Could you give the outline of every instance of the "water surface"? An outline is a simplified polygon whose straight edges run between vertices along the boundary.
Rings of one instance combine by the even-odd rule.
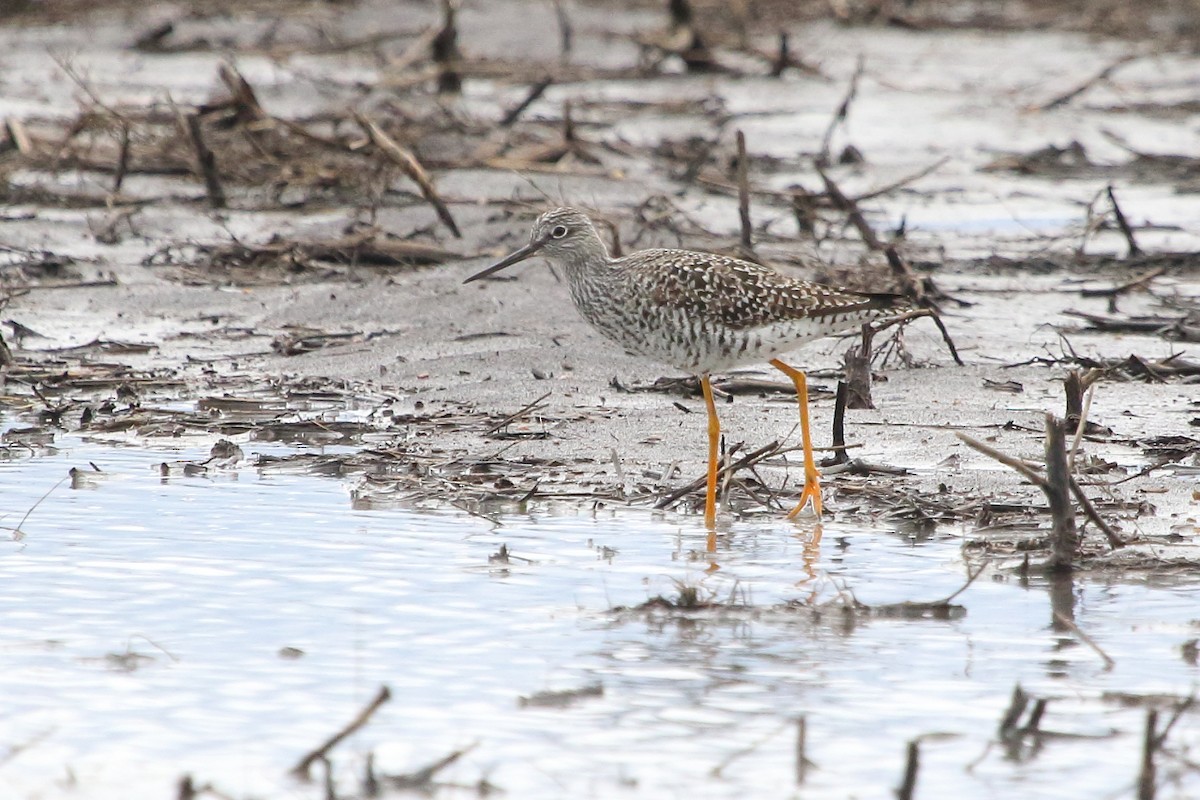
[[[62,435],[56,454],[0,462],[3,525],[12,526],[74,466],[86,473],[80,489],[65,480],[34,508],[0,558],[0,591],[7,622],[0,636],[4,797],[169,797],[185,772],[236,797],[320,797],[286,775],[294,762],[350,720],[384,683],[394,695],[364,729],[335,750],[334,770],[343,793],[357,792],[366,753],[375,752],[377,771],[413,771],[459,748],[473,749],[438,779],[466,787],[485,780],[514,797],[884,797],[900,780],[907,740],[923,738],[919,790],[927,796],[1064,797],[1133,797],[1144,712],[1104,693],[1188,695],[1198,676],[1180,646],[1197,635],[1195,583],[1095,577],[1079,580],[1057,600],[1117,663],[1110,670],[1093,650],[1051,625],[1051,586],[993,567],[956,600],[966,608],[961,618],[903,620],[842,611],[851,596],[870,606],[945,598],[963,585],[967,571],[956,532],[914,539],[897,531],[826,525],[818,548],[808,525],[733,521],[710,570],[699,519],[638,511],[502,517],[501,527],[469,514],[353,509],[350,483],[245,466],[200,477],[160,477],[159,463],[207,457],[207,445],[174,450],[112,447]],[[1071,734],[1016,756],[992,740],[1015,684],[1049,701],[1041,728]],[[731,606],[692,614],[626,610],[660,594],[677,599],[682,585]],[[1199,777],[1163,757],[1161,797],[1200,792]],[[521,706],[519,698],[598,685],[604,692],[560,707]],[[796,718],[807,718],[809,769],[802,787],[795,784]],[[1197,745],[1199,727],[1192,713],[1170,733],[1173,746]],[[503,544],[513,556],[507,565],[491,559]],[[249,453],[281,451],[246,443]],[[447,785],[444,796],[474,794]]]

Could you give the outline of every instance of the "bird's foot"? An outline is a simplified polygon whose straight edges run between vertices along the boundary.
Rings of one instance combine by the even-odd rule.
[[[811,503],[814,515],[819,519],[822,514],[822,504],[819,477],[815,472],[806,476],[806,482],[797,505],[788,515],[788,519],[794,519],[807,506]]]

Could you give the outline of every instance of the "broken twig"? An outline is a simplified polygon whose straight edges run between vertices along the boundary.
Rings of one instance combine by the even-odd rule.
[[[461,238],[461,234],[448,208],[437,192],[428,174],[413,154],[397,142],[373,121],[360,112],[354,112],[355,120],[373,145],[407,176],[416,183],[424,199],[433,206],[439,218],[456,238]]]

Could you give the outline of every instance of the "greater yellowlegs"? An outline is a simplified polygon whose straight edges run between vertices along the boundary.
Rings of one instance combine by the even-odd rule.
[[[805,373],[776,358],[806,341],[835,333],[895,312],[905,301],[896,295],[860,293],[791,278],[757,264],[722,255],[675,249],[647,249],[614,260],[586,214],[567,206],[543,213],[535,222],[528,243],[505,258],[466,279],[468,284],[538,254],[564,270],[572,299],[580,314],[595,328],[627,350],[698,375],[707,409],[709,445],[705,521],[710,531],[715,525],[718,451],[720,431],[709,375],[738,365],[766,360],[793,380],[798,399],[803,442],[805,483],[798,503],[788,516],[795,517],[809,502],[819,518],[822,508],[818,471],[813,457]]]

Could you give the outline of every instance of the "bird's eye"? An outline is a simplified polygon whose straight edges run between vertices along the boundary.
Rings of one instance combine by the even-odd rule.
[[[560,239],[566,236],[568,232],[568,228],[563,225],[557,225],[552,229],[551,234],[553,238]]]

